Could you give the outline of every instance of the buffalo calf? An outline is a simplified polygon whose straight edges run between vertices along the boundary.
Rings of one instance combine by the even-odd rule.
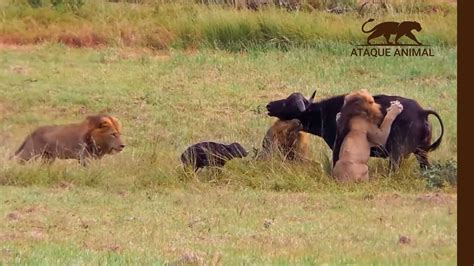
[[[233,143],[228,145],[214,142],[203,142],[192,145],[185,150],[181,156],[181,160],[185,168],[192,167],[195,172],[201,168],[209,166],[214,167],[223,167],[226,162],[234,158],[242,158],[247,156],[248,152],[243,148],[241,144],[237,143]]]

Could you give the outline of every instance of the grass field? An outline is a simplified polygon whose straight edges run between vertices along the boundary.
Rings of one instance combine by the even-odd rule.
[[[169,1],[181,4],[162,4],[162,0],[150,0],[155,4],[141,5],[122,3],[111,3],[105,0],[85,0],[86,5],[74,12],[60,12],[49,7],[32,8],[28,5],[5,5],[0,17],[0,41],[4,43],[19,44],[35,44],[47,42],[59,42],[75,47],[119,46],[132,47],[145,47],[156,50],[171,49],[187,49],[212,48],[235,51],[252,49],[257,46],[287,49],[295,46],[304,47],[320,47],[322,43],[332,42],[351,43],[358,39],[363,40],[365,34],[361,32],[360,25],[369,18],[374,18],[377,23],[390,20],[396,21],[415,20],[421,23],[424,34],[417,35],[421,42],[439,46],[452,46],[456,44],[456,5],[432,4],[438,2],[447,2],[442,0],[410,0],[396,4],[397,0],[391,0],[393,8],[361,14],[353,11],[342,15],[326,13],[324,9],[311,12],[288,12],[282,9],[270,8],[257,12],[212,6],[194,5],[191,0]],[[330,0],[322,0],[322,2],[339,2]],[[74,2],[74,0],[61,0],[65,2]],[[0,8],[2,3],[8,0],[0,0]],[[417,11],[426,9],[426,13]]]
[[[185,190],[163,191],[145,190],[134,192],[113,192],[89,188],[23,188],[13,187],[0,189],[0,211],[4,216],[0,225],[0,247],[2,260],[22,264],[36,264],[40,262],[47,265],[82,264],[160,264],[168,262],[181,262],[231,265],[250,264],[290,264],[319,265],[325,263],[333,264],[386,265],[446,265],[455,264],[456,241],[456,196],[443,194],[422,194],[418,195],[391,193],[373,195],[360,193],[285,193],[249,190],[234,191],[223,188],[210,188],[206,186]]]
[[[390,173],[385,160],[370,159],[371,179],[368,183],[340,186],[329,177],[331,151],[320,138],[311,137],[311,162],[304,164],[283,164],[279,161],[259,162],[248,158],[229,162],[222,172],[206,170],[196,175],[185,174],[178,158],[187,146],[199,141],[240,142],[249,150],[260,147],[263,136],[274,119],[267,117],[264,107],[269,101],[282,98],[297,90],[309,95],[316,87],[318,100],[364,87],[372,93],[394,94],[416,99],[422,106],[438,111],[446,125],[442,147],[430,154],[431,161],[442,166],[438,174],[442,177],[455,174],[442,167],[457,165],[457,119],[455,13],[446,16],[437,14],[418,14],[425,21],[436,21],[435,26],[444,29],[436,33],[428,27],[420,39],[433,45],[434,57],[401,58],[397,57],[351,57],[351,40],[364,41],[348,31],[334,37],[313,38],[321,29],[308,28],[303,43],[291,42],[285,47],[242,41],[221,43],[219,37],[197,33],[192,45],[180,45],[179,28],[168,28],[174,37],[166,47],[156,48],[139,42],[128,45],[120,42],[107,42],[95,48],[74,48],[49,40],[33,45],[5,42],[0,47],[0,262],[22,264],[151,264],[175,263],[212,264],[355,264],[448,265],[456,262],[457,198],[455,185],[435,186],[418,169],[415,158],[408,158],[397,173]],[[107,112],[121,119],[127,146],[122,153],[104,158],[85,168],[72,161],[57,161],[49,167],[36,162],[23,165],[7,160],[29,132],[39,125],[81,122],[87,114]],[[229,20],[236,19],[252,23],[269,12],[269,17],[285,16],[284,23],[297,25],[313,19],[306,13],[282,13],[272,10],[256,13],[195,7],[201,31],[207,28],[213,16],[202,15],[205,11]],[[20,21],[27,20],[22,10],[17,13],[16,21],[3,19],[0,37],[11,36],[7,29],[16,24],[21,34],[28,34]],[[110,25],[76,15],[70,18],[89,21],[92,29],[105,32]],[[340,20],[359,24],[362,19],[349,15],[328,15],[323,21]],[[44,28],[54,36],[59,28],[82,24],[62,24],[62,17]],[[30,23],[39,17],[42,10],[30,10]],[[434,138],[440,133],[438,123],[433,119]],[[389,15],[393,17],[410,17],[405,14]],[[137,15],[132,10],[125,20]],[[3,16],[13,15],[11,7]],[[327,36],[334,34],[329,31],[320,34]],[[110,32],[108,39],[114,39],[114,32]]]

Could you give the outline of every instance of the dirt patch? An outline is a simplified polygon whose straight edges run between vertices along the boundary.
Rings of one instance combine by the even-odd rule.
[[[412,240],[407,236],[401,235],[400,234],[398,243],[403,245],[410,244]]]
[[[16,211],[9,213],[6,215],[6,217],[9,221],[10,220],[20,220],[22,216],[20,212]]]
[[[0,48],[3,47],[11,48],[17,46],[29,46],[36,45],[48,42],[54,42],[61,43],[74,48],[90,47],[94,48],[95,47],[102,46],[108,44],[107,39],[101,35],[93,32],[85,30],[79,33],[58,33],[60,34],[52,33],[44,34],[36,32],[32,35],[11,33],[3,33],[0,37]]]
[[[27,45],[38,44],[42,42],[41,38],[38,36],[30,37],[24,36],[17,34],[13,34],[3,33],[0,37],[0,43],[4,45],[10,45],[8,46],[17,45],[15,46],[23,45]]]
[[[13,113],[14,109],[14,108],[9,105],[5,103],[1,103],[0,101],[0,119],[2,119],[6,117],[11,113]]]
[[[60,181],[57,185],[58,188],[68,190],[72,188],[74,188],[74,184],[75,183],[66,181],[62,180],[64,181]]]
[[[386,204],[400,203],[402,199],[402,196],[398,193],[394,192],[396,193],[391,193],[373,196],[372,195],[372,200],[374,200],[379,203]]]
[[[29,51],[37,49],[42,46],[36,45],[26,45],[10,44],[1,42],[1,38],[0,41],[0,50],[4,49],[7,50],[14,50]]]
[[[375,196],[373,200],[375,203],[384,205],[387,204],[394,204],[396,205],[414,201],[416,202],[423,203],[438,205],[445,204],[450,204],[456,201],[456,196],[451,194],[441,193],[428,193],[420,195],[401,195],[397,193],[391,193],[389,194],[384,194]]]
[[[118,194],[118,195],[122,197],[127,197],[130,193],[128,191],[122,190],[116,193]]]
[[[43,33],[35,31],[24,33],[2,33],[0,36],[0,48],[23,49],[17,47],[30,47],[46,43],[60,43],[72,48],[98,48],[107,46],[114,42],[103,32],[99,33],[87,27],[85,28],[76,30],[73,32],[49,32]],[[145,36],[141,36],[141,39],[132,34],[122,33],[120,39],[125,47],[130,47],[136,50],[140,50],[155,51],[161,53],[157,56],[161,58],[161,54],[168,49],[173,39],[169,34],[151,33]],[[144,53],[137,53],[141,55]]]
[[[269,229],[272,225],[273,227],[274,222],[274,218],[270,219],[265,219],[263,223],[263,225],[265,229]]]
[[[456,198],[450,195],[438,193],[428,193],[430,194],[425,194],[417,197],[416,200],[420,202],[423,202],[435,204],[437,205],[442,204],[446,204],[451,203],[456,200]]]
[[[64,44],[68,46],[77,48],[88,47],[96,47],[104,45],[108,44],[107,43],[106,38],[103,37],[97,34],[92,32],[93,33],[84,33],[80,34],[64,33],[59,35],[58,38],[58,42]]]
[[[152,59],[163,60],[169,59],[171,56],[169,52],[164,50],[158,51],[159,50],[154,50],[147,48],[123,48],[118,51],[118,54],[119,58],[128,60],[129,59],[139,59],[145,57]]]
[[[20,238],[17,234],[13,233],[0,233],[0,242],[8,241],[12,241],[16,240]]]
[[[31,206],[25,207],[19,210],[20,212],[25,214],[28,213],[32,214],[35,213],[44,213],[49,211],[48,207],[47,206],[39,205],[33,205]]]
[[[30,237],[35,240],[44,240],[46,238],[45,234],[42,229],[38,228],[36,228],[31,231],[30,232]]]
[[[0,185],[4,185],[8,183],[8,178],[6,176],[0,175]]]
[[[84,243],[83,246],[85,249],[99,251],[119,252],[123,249],[122,248],[119,244],[115,243],[107,243],[103,244],[93,243]]]
[[[14,65],[10,66],[10,71],[15,74],[22,75],[28,75],[30,71],[29,67],[28,66],[20,65]]]
[[[48,211],[48,209],[46,206],[38,205],[34,205],[32,206],[28,206],[14,211],[7,214],[6,217],[9,220],[20,220],[24,218],[27,219],[27,218],[31,218],[30,216],[44,213]]]
[[[204,262],[204,254],[192,251],[185,251],[178,260],[172,262],[167,265],[205,265]],[[218,258],[216,264],[210,264],[213,265],[217,265],[220,260],[220,258]]]

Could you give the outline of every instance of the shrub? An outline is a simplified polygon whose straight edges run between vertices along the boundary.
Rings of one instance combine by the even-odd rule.
[[[76,11],[80,9],[85,3],[84,0],[51,0],[51,4],[55,9],[65,11]]]
[[[441,188],[447,185],[457,186],[457,162],[453,160],[449,160],[444,162],[437,162],[432,165],[431,168],[424,170],[422,174],[427,180],[427,186],[431,188]]]
[[[57,10],[64,11],[76,11],[80,9],[85,3],[85,0],[27,0],[26,3],[33,8],[51,7]],[[26,2],[19,2],[24,4]]]
[[[43,1],[41,0],[28,0],[28,4],[32,7],[34,8],[38,8],[43,6]]]

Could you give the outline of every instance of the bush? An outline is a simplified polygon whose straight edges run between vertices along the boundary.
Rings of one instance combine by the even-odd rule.
[[[431,188],[441,188],[447,185],[457,186],[457,162],[453,160],[449,160],[442,163],[441,162],[437,162],[432,165],[431,168],[424,170],[422,174],[427,180],[427,186]]]
[[[38,8],[43,6],[43,1],[41,0],[29,0],[27,1],[30,6],[34,8]]]
[[[51,7],[57,10],[64,11],[76,11],[80,9],[85,3],[85,0],[27,0],[26,3],[33,8]],[[24,1],[23,4],[25,3]]]
[[[80,9],[85,3],[84,0],[51,0],[52,7],[58,10],[67,11],[76,11]]]

